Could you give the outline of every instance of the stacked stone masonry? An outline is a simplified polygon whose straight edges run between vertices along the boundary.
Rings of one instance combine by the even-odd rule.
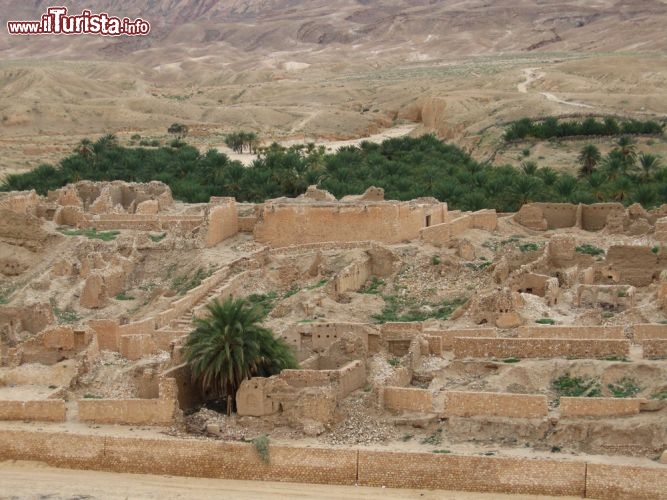
[[[0,460],[26,460],[43,462],[56,467],[116,472],[248,480],[260,480],[345,485],[377,486],[538,495],[573,496],[602,499],[662,499],[667,488],[667,466],[624,466],[560,460],[444,455],[357,450],[294,448],[271,445],[269,464],[262,462],[253,445],[180,439],[166,436],[162,438],[115,437],[98,434],[80,435],[68,433],[0,429]]]
[[[515,418],[542,418],[547,416],[548,412],[547,396],[502,393],[448,391],[445,395],[445,407],[444,416],[448,417],[453,416],[467,417],[476,416],[497,416]]]
[[[624,417],[638,414],[643,400],[636,398],[597,398],[575,397],[561,397],[559,406],[561,418],[598,417]]]
[[[511,357],[526,358],[587,358],[596,359],[610,357],[628,357],[630,350],[630,342],[622,340],[579,340],[557,339],[529,339],[507,338],[453,338],[453,351],[456,358],[507,358]]]

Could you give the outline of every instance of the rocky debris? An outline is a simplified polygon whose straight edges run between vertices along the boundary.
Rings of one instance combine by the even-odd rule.
[[[394,426],[383,422],[373,414],[371,407],[373,395],[369,392],[350,396],[340,404],[339,409],[345,418],[334,426],[331,431],[320,438],[324,443],[335,445],[366,445],[376,443],[382,443],[397,437],[398,433]]]

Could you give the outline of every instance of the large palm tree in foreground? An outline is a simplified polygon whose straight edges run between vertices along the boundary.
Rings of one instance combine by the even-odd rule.
[[[255,376],[268,376],[279,373],[282,369],[296,368],[297,362],[289,346],[281,339],[275,338],[272,332],[259,324],[263,319],[263,313],[261,309],[250,305],[246,300],[229,298],[223,302],[215,301],[207,305],[208,316],[195,319],[195,330],[191,332],[186,342],[184,352],[185,358],[190,367],[193,379],[199,383],[205,391],[212,393],[217,397],[225,397],[227,402],[227,415],[231,414],[235,395],[242,381]]]

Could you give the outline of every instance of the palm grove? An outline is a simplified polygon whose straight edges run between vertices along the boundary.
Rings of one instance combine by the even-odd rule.
[[[501,212],[517,211],[525,202],[539,201],[585,203],[616,201],[626,204],[638,202],[647,207],[657,206],[667,198],[667,169],[658,156],[638,152],[631,135],[619,135],[615,146],[604,158],[594,145],[586,146],[579,156],[579,174],[559,171],[527,160],[517,168],[510,165],[498,166],[477,162],[456,146],[442,142],[430,134],[417,138],[407,137],[387,140],[381,144],[365,142],[330,153],[311,144],[285,148],[275,144],[260,150],[250,166],[246,167],[214,149],[202,152],[178,139],[165,147],[122,147],[114,136],[104,136],[95,141],[86,140],[57,166],[41,165],[28,173],[8,175],[2,186],[3,190],[35,189],[41,194],[69,183],[84,180],[163,181],[171,187],[174,197],[187,202],[207,202],[210,196],[231,196],[240,201],[258,202],[282,196],[294,197],[304,192],[309,185],[315,184],[339,197],[361,193],[370,185],[384,188],[387,199],[407,200],[429,195],[447,203],[454,209],[471,210],[494,208]],[[252,149],[257,137],[249,134],[232,134],[229,142],[240,141],[239,149]],[[654,135],[662,134],[662,125],[648,129]]]

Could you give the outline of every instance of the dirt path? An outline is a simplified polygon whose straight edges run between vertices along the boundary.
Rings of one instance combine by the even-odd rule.
[[[322,145],[330,152],[334,152],[345,146],[357,146],[365,141],[375,143],[380,143],[387,139],[407,136],[419,126],[411,123],[393,127],[372,135],[355,139],[335,141],[313,140],[316,146]],[[213,147],[224,153],[232,160],[237,160],[245,165],[249,165],[257,158],[255,154],[247,153],[239,154],[234,152],[225,145],[214,145]],[[312,141],[304,140],[286,140],[277,142],[286,147]],[[297,129],[301,127],[315,116],[308,116],[300,123],[295,126]]]
[[[525,79],[524,81],[517,84],[517,88],[518,92],[526,94],[530,85],[535,81],[543,79],[547,75],[543,72],[538,72],[539,68],[525,68],[523,72]],[[570,106],[576,107],[593,109],[593,106],[582,103],[562,100],[553,94],[548,92],[540,92],[540,95],[544,96],[548,101]]]
[[[253,500],[259,498],[270,498],[274,500],[307,499],[336,500],[340,498],[372,500],[386,499],[455,500],[547,500],[555,497],[450,492],[427,490],[402,490],[378,488],[247,481],[224,480],[131,474],[121,474],[91,471],[76,471],[49,467],[43,464],[34,462],[9,461],[0,463],[0,499],[30,498],[69,499],[77,498],[96,499],[196,499],[233,498],[237,500]],[[557,497],[564,500],[568,497]]]

